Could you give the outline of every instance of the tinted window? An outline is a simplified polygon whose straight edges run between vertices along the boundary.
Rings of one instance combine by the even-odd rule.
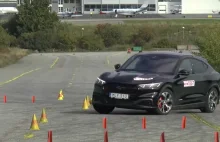
[[[179,57],[177,56],[155,54],[151,54],[149,55],[140,55],[133,57],[121,67],[121,70],[128,70],[141,71],[155,73],[173,73],[175,66],[177,63],[179,59]]]
[[[180,65],[179,68],[178,72],[179,71],[183,69],[190,71],[191,74],[192,72],[192,65],[189,59],[184,59]]]
[[[204,63],[201,61],[195,59],[191,59],[193,72],[193,73],[197,74],[195,73],[203,73],[207,70],[208,66]]]

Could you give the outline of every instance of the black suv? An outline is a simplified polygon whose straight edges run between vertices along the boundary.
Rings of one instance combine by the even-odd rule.
[[[183,53],[167,52],[160,52],[156,52],[138,53],[129,58],[123,65],[117,64],[115,66],[116,71],[110,72],[105,72],[98,77],[94,87],[92,103],[95,110],[100,113],[103,114],[111,113],[115,108],[140,109],[146,110],[149,112],[155,112],[158,114],[168,114],[173,109],[200,109],[201,111],[210,113],[214,111],[219,103],[219,88],[220,74],[214,70],[210,64],[203,58],[192,55],[188,55]]]

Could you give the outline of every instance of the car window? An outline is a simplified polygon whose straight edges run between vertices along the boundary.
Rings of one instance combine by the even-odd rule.
[[[149,55],[141,55],[137,56],[132,60],[128,63],[127,63],[121,67],[121,70],[128,70],[141,71],[155,73],[173,73],[175,66],[177,63],[180,57],[176,56],[156,54],[151,54]]]
[[[192,72],[192,64],[189,59],[184,59],[181,63],[178,70],[179,71],[183,69],[184,69],[190,72],[191,74]]]
[[[190,59],[192,64],[193,73],[197,74],[198,73],[204,73],[208,68],[208,67],[204,62],[194,59]]]
[[[140,58],[135,58],[127,67],[126,69],[134,69],[139,62],[140,62]]]

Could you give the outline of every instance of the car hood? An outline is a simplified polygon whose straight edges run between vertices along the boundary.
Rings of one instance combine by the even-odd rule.
[[[126,83],[137,84],[142,83],[163,82],[167,81],[166,82],[173,78],[173,76],[171,75],[159,74],[145,73],[130,71],[121,71],[117,72],[115,71],[113,72],[108,72],[104,73],[99,77],[102,79],[107,82],[112,83]]]

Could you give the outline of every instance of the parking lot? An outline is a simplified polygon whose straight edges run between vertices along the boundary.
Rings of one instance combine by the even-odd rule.
[[[98,53],[95,52],[91,53],[40,53],[32,54],[24,58],[17,63],[13,65],[0,69],[0,97],[2,98],[0,104],[0,119],[1,123],[0,134],[0,142],[15,142],[22,141],[33,142],[46,141],[48,129],[53,131],[53,142],[103,142],[103,137],[104,131],[102,127],[102,121],[103,117],[107,117],[107,125],[109,140],[111,142],[120,142],[124,141],[131,142],[155,142],[160,140],[161,133],[165,132],[166,141],[171,142],[209,142],[214,141],[214,132],[220,129],[218,125],[220,116],[220,108],[217,108],[216,112],[212,114],[208,114],[202,113],[198,110],[192,110],[172,111],[169,115],[163,116],[153,115],[149,114],[144,111],[129,110],[123,109],[115,109],[112,114],[106,115],[97,114],[92,107],[86,111],[82,109],[84,99],[87,95],[91,97],[95,80],[102,72],[114,70],[114,64],[118,63],[122,63],[132,55],[125,52],[114,52]],[[39,119],[43,108],[45,108],[48,120],[48,123],[43,124],[39,123],[40,130],[36,131],[29,131],[33,114]],[[186,129],[181,130],[181,122],[184,115],[187,118]],[[63,89],[64,100],[57,100],[60,89]],[[142,129],[142,117],[146,117],[147,123],[146,129]],[[3,102],[3,95],[7,96],[7,103]],[[32,96],[35,96],[36,100],[32,104]]]

